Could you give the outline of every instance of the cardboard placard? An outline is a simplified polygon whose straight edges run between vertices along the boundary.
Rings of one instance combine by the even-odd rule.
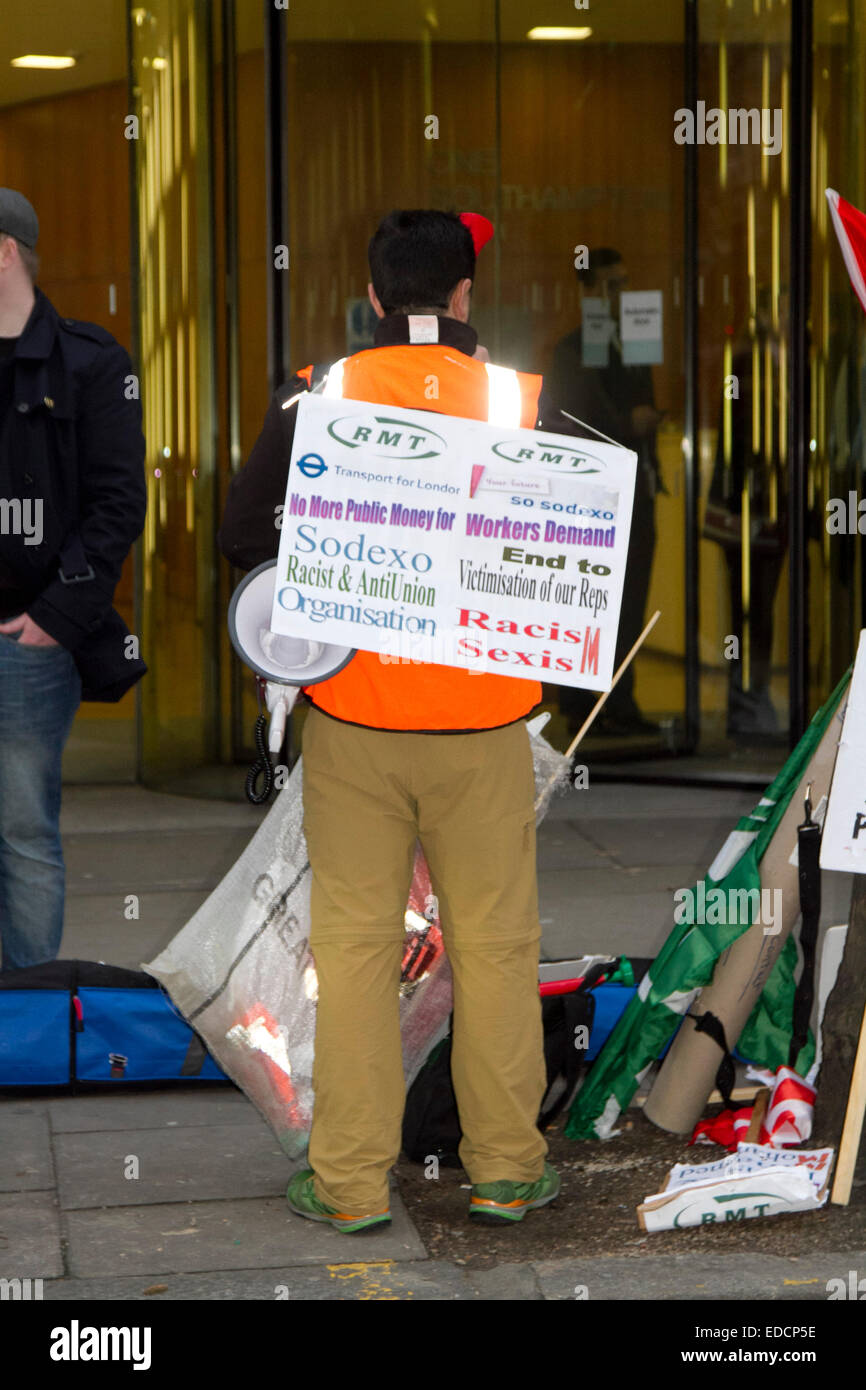
[[[299,400],[287,494],[283,511],[271,626],[273,631],[378,653],[382,662],[430,662],[602,691],[610,687],[627,557],[637,459],[633,452],[604,443],[391,406],[305,395]]]

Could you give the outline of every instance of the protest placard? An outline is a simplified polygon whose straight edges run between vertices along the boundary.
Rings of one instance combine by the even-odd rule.
[[[431,662],[597,690],[610,688],[631,520],[637,455],[614,445],[420,411],[349,400],[327,400],[309,395],[299,401],[287,493],[283,511],[272,620],[273,631],[379,652],[382,661]]]
[[[866,773],[866,631],[862,631],[860,637],[822,834],[819,866],[823,869],[860,873],[866,872],[866,789],[863,784]]]

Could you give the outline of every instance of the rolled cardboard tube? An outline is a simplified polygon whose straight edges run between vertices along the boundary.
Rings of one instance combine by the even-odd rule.
[[[842,726],[839,703],[759,864],[761,887],[782,890],[781,917],[769,932],[760,918],[717,959],[712,982],[701,991],[688,1012],[696,1016],[710,1010],[722,1022],[728,1046],[733,1049],[800,913],[798,869],[788,861],[797,843],[797,827],[803,820],[806,788],[811,782],[813,807],[828,793]],[[717,1044],[706,1034],[697,1032],[687,1016],[675,1038],[647,1098],[643,1113],[658,1127],[674,1133],[690,1133],[702,1113],[714,1086],[722,1055]]]

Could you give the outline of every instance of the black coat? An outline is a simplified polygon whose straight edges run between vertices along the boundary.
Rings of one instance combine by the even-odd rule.
[[[23,535],[0,534],[0,560],[8,581],[17,587],[30,618],[72,653],[82,677],[84,698],[116,699],[147,670],[141,660],[130,656],[127,629],[111,605],[124,560],[143,528],[146,506],[142,420],[137,381],[128,354],[106,329],[94,324],[61,317],[38,287],[35,304],[12,357],[12,399],[0,422],[0,496],[42,502],[42,539],[39,545],[25,544]],[[77,536],[93,575],[82,582],[64,583],[59,574],[62,556],[65,573],[85,567],[69,561],[69,541]]]

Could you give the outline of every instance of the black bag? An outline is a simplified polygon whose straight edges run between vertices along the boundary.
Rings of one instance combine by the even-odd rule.
[[[408,1092],[403,1123],[403,1152],[411,1161],[422,1163],[435,1156],[442,1166],[460,1166],[458,1148],[462,1135],[451,1075],[451,1037],[449,1033],[432,1051]],[[584,1067],[585,1047],[575,1046],[582,1041],[577,1035],[577,1028],[585,1027],[587,1040],[593,1024],[595,1005],[588,978],[573,992],[548,996],[542,999],[544,1046],[548,1085],[537,1121],[539,1129],[544,1130],[573,1098]]]

